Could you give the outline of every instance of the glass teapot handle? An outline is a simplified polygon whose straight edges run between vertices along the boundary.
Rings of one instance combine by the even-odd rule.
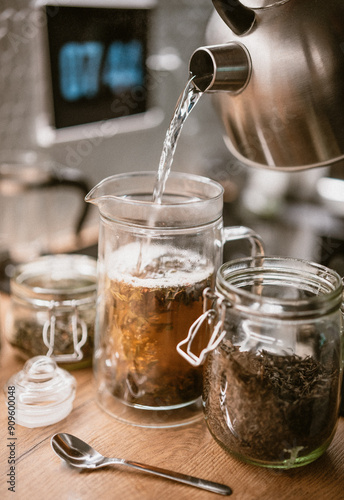
[[[194,366],[200,366],[204,361],[207,354],[216,348],[225,336],[226,331],[223,327],[225,319],[226,311],[229,307],[232,307],[231,303],[220,294],[207,287],[203,292],[203,296],[204,300],[203,307],[204,312],[190,327],[187,338],[180,342],[177,346],[177,350],[181,356]],[[251,245],[251,257],[264,256],[264,245],[261,237],[250,228],[243,226],[234,226],[223,228],[223,244],[233,240],[248,239]],[[191,350],[192,344],[201,327],[206,321],[211,329],[212,327],[212,333],[207,345],[197,357]],[[212,307],[208,309],[209,300],[212,300]],[[213,324],[217,317],[219,319],[214,327]],[[216,302],[217,310],[213,308]],[[187,346],[185,351],[183,346]]]
[[[264,244],[262,239],[259,234],[258,234],[251,229],[245,226],[233,226],[223,228],[223,245],[228,242],[231,241],[243,239],[247,239],[251,246],[251,257],[264,256],[265,253],[264,248]]]

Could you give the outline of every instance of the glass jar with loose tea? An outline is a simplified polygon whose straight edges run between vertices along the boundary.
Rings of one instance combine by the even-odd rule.
[[[11,294],[10,308],[7,320],[7,337],[9,342],[22,357],[26,358],[42,355],[50,356],[58,363],[69,369],[80,368],[91,365],[93,352],[95,315],[96,307],[96,273],[97,264],[96,259],[83,255],[73,255],[61,254],[41,257],[31,262],[18,265],[10,282]]]
[[[203,393],[203,406],[206,423],[215,440],[227,451],[241,460],[252,464],[283,469],[305,465],[317,459],[328,448],[335,434],[339,413],[343,360],[343,347],[342,280],[337,273],[323,266],[302,260],[270,257],[257,257],[229,262],[220,267],[216,281],[216,291],[205,290],[206,301],[204,314],[191,327],[188,338],[178,345],[178,351],[195,366],[200,365],[205,359]],[[210,342],[198,357],[191,352],[191,345],[201,325],[210,329]]]

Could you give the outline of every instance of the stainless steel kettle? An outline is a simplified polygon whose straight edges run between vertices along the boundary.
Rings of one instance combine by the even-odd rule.
[[[212,0],[216,10],[210,19],[206,34],[206,42],[213,45],[197,49],[190,58],[189,69],[196,86],[201,92],[214,92],[214,100],[225,128],[225,140],[234,156],[246,164],[290,171],[327,165],[344,160],[344,2],[340,0],[319,1],[315,0]]]

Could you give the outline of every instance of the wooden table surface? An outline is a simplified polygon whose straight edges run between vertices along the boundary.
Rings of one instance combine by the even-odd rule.
[[[29,429],[16,424],[14,438],[8,438],[6,398],[2,390],[0,405],[0,499],[41,500],[94,500],[103,499],[134,500],[181,500],[185,499],[210,500],[218,498],[230,498],[234,500],[306,500],[325,499],[338,500],[344,498],[344,418],[340,418],[337,431],[333,441],[326,453],[316,461],[307,466],[282,472],[248,465],[231,457],[213,440],[202,418],[197,423],[183,427],[167,429],[151,429],[135,427],[118,422],[100,409],[96,402],[91,368],[72,372],[77,381],[77,391],[73,409],[69,416],[62,421],[51,426]],[[226,484],[232,488],[233,495],[226,497],[118,466],[92,472],[73,470],[65,465],[52,451],[50,444],[51,436],[57,432],[67,432],[78,436],[91,444],[99,451],[108,456],[115,456],[162,467]],[[3,341],[0,362],[0,382],[2,388],[9,377],[21,369],[23,362],[16,357],[11,347]],[[9,455],[11,442],[15,443],[15,492],[8,491]]]

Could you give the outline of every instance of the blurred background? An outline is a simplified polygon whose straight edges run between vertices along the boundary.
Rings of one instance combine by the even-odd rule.
[[[43,253],[72,252],[96,254],[97,243],[98,211],[84,202],[84,195],[99,181],[113,174],[141,170],[157,170],[164,138],[178,98],[187,83],[189,58],[195,49],[205,44],[205,29],[213,9],[211,0],[60,0],[52,1],[2,0],[0,7],[0,268],[2,287],[6,286],[13,264],[31,259]],[[253,170],[243,165],[230,154],[224,142],[222,126],[212,104],[211,95],[205,94],[185,122],[176,153],[172,169],[208,176],[220,182],[225,190],[224,218],[227,225],[243,224],[251,227],[263,236],[268,254],[299,257],[323,263],[344,274],[344,195],[330,199],[325,178],[337,178],[337,173],[333,167],[294,173]],[[233,246],[226,253],[226,259],[239,256],[247,250]]]

